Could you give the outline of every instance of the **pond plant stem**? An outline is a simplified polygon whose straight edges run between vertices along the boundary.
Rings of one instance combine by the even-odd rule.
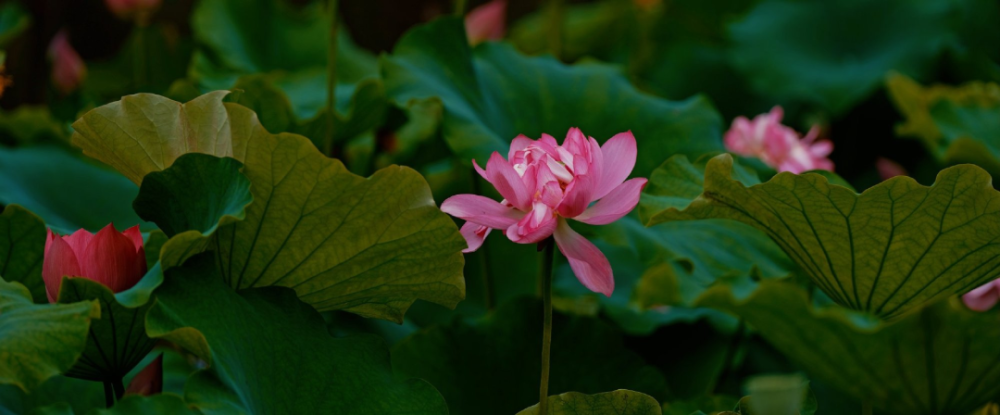
[[[540,291],[543,301],[543,330],[541,364],[541,375],[539,393],[539,415],[548,415],[548,388],[550,368],[550,357],[552,330],[552,274],[554,251],[553,239],[551,237],[539,243],[538,249],[542,254],[539,264],[539,281]]]
[[[466,4],[466,0],[455,0],[454,3],[454,9],[453,11],[455,16],[459,17],[463,17],[465,13]]]
[[[115,403],[115,397],[112,382],[103,382],[104,386],[104,392],[106,404],[106,408],[112,408]]]
[[[478,250],[480,257],[481,270],[484,295],[484,303],[487,311],[493,311],[495,304],[495,296],[493,290],[493,280],[491,272],[491,265],[489,259],[489,253],[486,246],[487,240],[482,244]],[[473,194],[481,194],[480,176],[474,169],[470,169],[473,187]]]
[[[334,156],[333,152],[334,136],[336,94],[337,74],[337,62],[338,40],[339,23],[338,12],[338,0],[329,0],[330,27],[329,40],[327,54],[327,79],[326,124],[325,135],[323,141],[323,153],[328,156]]]
[[[549,0],[548,9],[547,33],[548,39],[548,45],[553,56],[558,60],[562,60],[563,38],[563,28],[564,0]]]

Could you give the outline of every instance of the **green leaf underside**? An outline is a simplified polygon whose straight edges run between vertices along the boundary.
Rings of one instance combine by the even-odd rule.
[[[150,173],[144,178],[133,207],[143,219],[156,223],[167,236],[172,237],[184,231],[191,230],[210,235],[220,223],[229,223],[244,219],[245,209],[252,201],[250,181],[239,171],[243,164],[231,158],[220,158],[198,153],[189,153],[178,158],[172,166],[163,171]]]
[[[659,403],[653,398],[642,393],[626,390],[617,390],[617,391],[588,395],[576,392],[570,392],[549,397],[549,414],[556,415],[661,415],[662,413]],[[517,413],[517,415],[535,415],[539,413],[538,404]]]
[[[14,149],[0,149],[0,204],[19,204],[39,216],[51,227],[63,234],[71,233],[82,227],[94,233],[112,222],[120,230],[139,224],[144,231],[152,230],[152,226],[143,222],[130,208],[129,203],[137,195],[138,188],[114,172],[100,166],[94,165],[63,149],[56,147],[25,147]]]
[[[615,275],[616,289],[611,297],[597,296],[582,286],[568,265],[559,268],[555,283],[556,293],[560,296],[597,298],[607,315],[629,334],[647,335],[658,327],[673,323],[680,319],[698,319],[709,310],[682,310],[675,307],[648,309],[653,306],[666,305],[688,307],[708,287],[718,279],[744,277],[754,274],[764,278],[778,278],[788,276],[796,267],[780,248],[762,232],[747,225],[728,220],[710,220],[673,222],[648,228],[629,215],[612,224],[580,229],[608,258]]]
[[[742,317],[778,349],[803,365],[815,376],[861,400],[871,401],[880,414],[950,414],[967,413],[989,401],[1000,389],[1000,353],[994,345],[1000,340],[1000,314],[995,312],[979,313],[968,310],[956,299],[938,302],[889,323],[874,322],[865,315],[836,306],[820,309],[811,307],[805,290],[788,283],[766,281],[747,298],[735,299],[727,286],[717,286],[707,291],[699,304],[729,311]]]
[[[523,298],[504,303],[490,315],[474,326],[458,321],[446,326],[432,326],[406,338],[393,348],[392,357],[397,373],[427,380],[439,390],[447,402],[452,414],[467,414],[498,415],[515,413],[538,402],[539,346],[541,342],[541,303],[533,299]],[[645,365],[641,358],[624,348],[620,335],[615,329],[593,318],[579,317],[566,318],[556,313],[553,325],[551,372],[549,391],[555,394],[572,391],[595,393],[622,388],[657,396],[667,390],[663,375],[653,367]]]
[[[738,405],[740,399],[734,397],[721,395],[712,395],[683,401],[663,403],[663,415],[691,415],[699,412],[704,413],[713,413],[732,410]]]
[[[897,70],[911,75],[923,76],[938,53],[954,41],[953,33],[960,20],[953,17],[964,2],[954,1],[927,1],[916,3],[900,0],[873,2],[858,0],[813,3],[784,0],[759,2],[745,17],[729,26],[730,38],[734,43],[730,58],[737,69],[749,79],[756,91],[775,100],[814,104],[840,115],[875,90],[889,70]],[[837,23],[850,20],[850,25]]]
[[[44,303],[48,301],[41,273],[44,257],[44,250],[46,235],[45,225],[40,218],[22,207],[17,205],[7,205],[0,216],[0,277],[9,282],[17,282],[28,288],[35,303]]]
[[[664,159],[676,153],[700,154],[721,149],[721,119],[708,102],[700,97],[681,102],[671,102],[639,92],[613,67],[593,63],[566,66],[549,57],[528,58],[520,54],[509,44],[486,43],[470,49],[465,38],[463,22],[459,19],[443,18],[412,30],[398,43],[392,55],[382,59],[382,72],[388,96],[399,103],[436,96],[440,98],[445,108],[443,135],[451,149],[464,161],[475,157],[482,165],[494,150],[506,154],[510,141],[520,133],[536,139],[546,132],[561,141],[570,127],[580,127],[584,133],[603,142],[615,134],[632,130],[640,148],[634,173],[644,175]]]
[[[418,298],[452,307],[464,297],[463,258],[460,251],[467,245],[451,219],[436,208],[425,180],[411,168],[387,166],[367,179],[349,173],[339,161],[326,158],[304,137],[291,134],[270,135],[257,121],[254,113],[239,105],[222,103],[225,92],[213,92],[183,105],[159,96],[139,94],[93,110],[78,121],[74,140],[86,153],[113,166],[132,178],[165,168],[185,152],[200,152],[222,157],[232,157],[244,163],[242,173],[250,180],[253,203],[247,208],[245,219],[218,228],[209,244],[200,234],[165,243],[160,255],[165,266],[174,266],[193,254],[209,248],[215,250],[224,278],[235,288],[245,288],[278,285],[294,288],[303,300],[322,310],[343,309],[366,316],[401,321],[404,311]]]
[[[276,287],[234,291],[223,283],[209,253],[192,258],[183,266],[168,270],[165,282],[157,292],[158,301],[147,317],[147,329],[154,337],[167,339],[198,354],[210,364],[209,368],[193,375],[185,387],[185,401],[207,413],[286,413],[446,414],[448,408],[433,387],[421,380],[399,380],[393,375],[387,351],[381,339],[367,335],[342,338],[331,338],[320,315],[286,288]]]
[[[25,391],[31,391],[47,379],[62,373],[71,367],[84,350],[91,321],[101,316],[101,306],[95,301],[86,301],[64,305],[34,304],[29,291],[22,284],[6,282],[0,278],[0,383],[14,385]]]
[[[94,412],[94,415],[121,415],[136,414],[159,415],[198,415],[203,413],[189,407],[181,398],[170,394],[159,394],[147,397],[136,395],[130,395],[117,402],[113,408],[109,409],[100,409]]]
[[[91,322],[86,347],[76,364],[65,375],[95,381],[113,381],[122,378],[138,364],[153,348],[155,341],[147,336],[144,323],[146,314],[152,303],[133,308],[121,305],[111,290],[98,282],[83,278],[71,278],[65,277],[62,282],[59,294],[59,304],[69,304],[85,301],[97,301],[100,305],[100,319]]]
[[[782,172],[766,183],[747,187],[731,178],[732,158],[727,154],[709,160],[706,170],[704,193],[683,210],[668,208],[647,218],[647,225],[673,220],[724,218],[738,220],[764,231],[835,301],[849,308],[866,311],[887,318],[896,317],[915,307],[950,295],[963,293],[1000,275],[1000,221],[1000,195],[992,188],[990,175],[978,167],[967,165],[953,167],[942,171],[932,187],[921,186],[909,177],[897,177],[876,185],[859,195],[845,188],[829,184],[824,177],[812,174],[795,175]]]

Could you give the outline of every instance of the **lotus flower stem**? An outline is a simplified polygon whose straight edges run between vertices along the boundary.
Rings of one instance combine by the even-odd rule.
[[[552,238],[548,238],[538,244],[542,255],[539,268],[539,283],[540,291],[543,301],[543,330],[541,364],[541,375],[539,393],[539,415],[546,415],[548,411],[548,389],[550,365],[550,358],[552,323],[552,296],[551,292],[554,245]]]
[[[112,408],[115,403],[115,397],[112,382],[103,382],[104,386],[104,390],[106,405],[107,408]]]
[[[145,65],[145,52],[144,47],[145,39],[145,32],[146,28],[137,20],[133,29],[135,33],[132,44],[133,52],[133,81],[136,89],[140,89],[145,86],[145,74],[146,70]]]
[[[480,251],[481,259],[481,270],[483,282],[484,298],[484,303],[487,310],[492,311],[495,306],[495,302],[493,290],[493,282],[488,252],[485,248]],[[481,194],[481,185],[479,181],[479,176],[475,169],[471,170],[473,188],[474,194]]]
[[[330,22],[330,29],[327,61],[327,114],[325,134],[323,142],[323,153],[328,156],[333,156],[333,149],[335,116],[337,69],[338,31],[339,27],[338,10],[338,0],[330,0],[329,4]]]
[[[466,1],[467,0],[455,0],[454,3],[454,15],[458,17],[462,17],[465,15]]]
[[[549,4],[547,30],[548,40],[550,51],[556,59],[561,60],[562,56],[563,40],[562,28],[563,24],[563,0],[549,0]]]
[[[116,401],[122,399],[125,393],[125,389],[123,381],[123,378],[120,377],[112,381],[112,386],[114,387],[114,391],[116,399]]]

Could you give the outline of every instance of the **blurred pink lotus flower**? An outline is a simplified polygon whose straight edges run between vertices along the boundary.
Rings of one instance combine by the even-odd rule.
[[[109,10],[121,19],[125,20],[146,19],[149,14],[160,6],[161,0],[105,0],[105,3]]]
[[[494,0],[490,2],[477,7],[470,11],[465,19],[465,24],[468,40],[471,45],[475,45],[488,40],[501,40],[505,34],[505,29],[506,11],[507,5],[506,0]]]
[[[134,394],[148,396],[161,393],[163,382],[163,355],[161,354],[148,365],[139,372],[130,382],[125,391],[125,395]]]
[[[450,197],[441,204],[442,211],[467,221],[460,230],[468,244],[467,253],[479,249],[491,229],[500,229],[512,242],[524,244],[538,243],[552,235],[579,280],[590,290],[610,296],[614,288],[613,270],[604,254],[588,240],[571,229],[567,219],[598,225],[609,224],[626,215],[637,205],[641,192],[647,181],[644,177],[627,180],[636,162],[637,144],[631,132],[619,133],[600,146],[594,138],[588,138],[577,128],[571,128],[561,147],[552,136],[545,134],[537,141],[520,135],[512,141],[507,161],[497,152],[493,153],[484,171],[473,159],[474,166],[481,176],[492,184],[505,199],[499,202],[480,195],[463,194]]]
[[[793,129],[781,124],[783,109],[776,105],[769,113],[759,115],[751,121],[744,117],[737,117],[725,135],[724,140],[727,150],[739,155],[759,158],[766,164],[780,171],[792,172],[796,174],[811,170],[833,170],[833,163],[827,157],[833,150],[832,142],[825,140],[817,140],[819,128],[815,125],[802,140]]]
[[[896,176],[903,176],[907,175],[906,170],[898,163],[892,160],[883,157],[879,157],[876,162],[876,167],[881,179],[886,180]]]
[[[48,50],[48,55],[53,65],[51,75],[53,83],[62,94],[68,94],[77,89],[82,82],[86,75],[86,67],[82,59],[69,43],[67,33],[63,30],[57,33],[50,43]]]
[[[964,302],[970,309],[982,312],[991,309],[1000,299],[1000,279],[985,284],[965,294],[962,298]]]
[[[62,280],[64,276],[85,278],[101,283],[117,293],[131,288],[146,274],[147,268],[142,236],[137,225],[121,233],[110,224],[96,234],[92,234],[85,229],[81,229],[68,236],[61,236],[49,230],[44,251],[44,259],[42,273],[49,301],[53,303],[57,301]]]

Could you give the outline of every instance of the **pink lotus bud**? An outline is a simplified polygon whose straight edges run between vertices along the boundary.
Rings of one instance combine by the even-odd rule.
[[[110,11],[123,20],[129,20],[144,19],[160,6],[161,0],[105,0],[106,5]]]
[[[49,230],[44,252],[42,275],[50,302],[56,302],[61,284],[64,276],[85,278],[101,283],[117,293],[131,288],[146,274],[147,268],[142,236],[137,225],[123,232],[118,232],[110,223],[96,234],[92,234],[83,228],[68,236],[61,236]]]
[[[538,141],[522,136],[514,138],[506,160],[497,152],[493,153],[484,171],[473,159],[474,166],[481,176],[491,183],[505,199],[499,202],[480,195],[464,194],[453,196],[443,202],[440,210],[467,221],[460,230],[468,244],[467,253],[478,249],[491,229],[500,229],[512,242],[524,244],[538,243],[553,235],[560,250],[568,260],[576,276],[590,290],[610,296],[614,287],[612,269],[606,257],[596,246],[570,228],[567,218],[594,225],[609,224],[626,215],[637,205],[641,191],[647,181],[644,177],[626,180],[631,173],[637,159],[637,143],[631,132],[618,133],[602,146],[592,137],[587,137],[577,128],[571,128],[561,146],[552,136],[545,134]]]
[[[494,0],[475,8],[469,12],[465,19],[465,23],[468,40],[471,45],[475,45],[484,41],[491,40],[501,40],[505,34],[505,29],[506,11],[507,5],[506,0]]]
[[[162,354],[144,368],[134,377],[126,388],[125,394],[135,394],[145,396],[149,396],[161,393],[163,384],[163,356]]]
[[[876,167],[882,180],[886,180],[896,176],[903,176],[907,175],[906,170],[898,163],[892,160],[883,157],[879,157],[876,162]]]
[[[757,158],[778,171],[788,171],[796,174],[811,170],[833,170],[833,163],[827,157],[833,150],[832,142],[825,140],[818,140],[819,128],[814,126],[803,139],[794,130],[781,124],[783,113],[781,106],[775,106],[769,113],[759,115],[751,121],[744,117],[737,117],[725,135],[724,140],[727,150],[735,154]]]
[[[77,89],[82,82],[86,75],[86,67],[82,59],[69,43],[67,33],[64,30],[57,33],[51,42],[48,48],[48,54],[49,58],[52,62],[52,70],[51,77],[53,83],[60,92],[65,95]]]

